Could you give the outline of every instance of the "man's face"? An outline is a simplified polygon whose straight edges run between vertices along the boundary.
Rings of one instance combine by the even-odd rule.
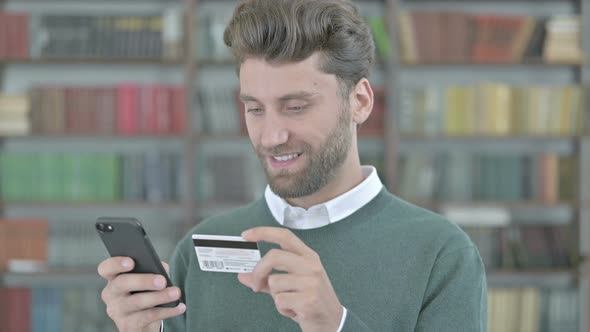
[[[351,146],[353,130],[348,98],[344,101],[339,93],[339,84],[335,76],[321,72],[317,64],[318,58],[317,54],[299,63],[271,64],[262,59],[254,58],[245,60],[240,69],[240,98],[245,103],[247,127],[251,141],[261,161],[273,192],[284,198],[295,198],[307,196],[318,191],[331,181],[346,159]]]

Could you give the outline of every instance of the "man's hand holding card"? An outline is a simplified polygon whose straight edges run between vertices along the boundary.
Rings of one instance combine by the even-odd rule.
[[[270,294],[273,298],[277,309],[281,314],[290,318],[297,322],[303,331],[337,331],[340,324],[344,309],[339,300],[317,253],[308,247],[288,229],[275,227],[256,227],[242,233],[242,237],[247,241],[258,242],[262,241],[278,244],[282,249],[272,249],[262,258],[251,273],[240,273],[238,277],[239,281],[256,292],[260,291]],[[273,270],[281,271],[286,273],[271,274]]]

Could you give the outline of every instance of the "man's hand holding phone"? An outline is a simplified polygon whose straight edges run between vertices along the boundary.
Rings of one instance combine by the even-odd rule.
[[[186,309],[185,305],[181,303],[175,307],[169,308],[156,306],[179,300],[181,292],[178,287],[166,287],[166,280],[162,275],[143,273],[127,273],[134,269],[134,260],[128,257],[111,257],[100,263],[98,267],[98,274],[109,282],[103,290],[101,296],[107,307],[107,314],[115,323],[119,331],[159,331],[163,319],[174,317],[184,313]],[[162,263],[168,272],[168,267],[166,263]]]

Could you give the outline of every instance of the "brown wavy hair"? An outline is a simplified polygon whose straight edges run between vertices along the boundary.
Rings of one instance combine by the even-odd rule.
[[[285,63],[302,61],[318,51],[321,55],[320,68],[323,72],[336,75],[346,96],[360,79],[368,77],[371,68],[375,60],[375,48],[371,31],[354,4],[347,0],[247,0],[238,4],[224,33],[224,42],[231,50],[239,67],[248,57],[260,57],[269,62]]]

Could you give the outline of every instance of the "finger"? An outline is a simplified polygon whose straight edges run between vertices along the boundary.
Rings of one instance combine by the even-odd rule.
[[[300,291],[306,287],[307,282],[306,277],[298,275],[290,274],[273,274],[268,277],[268,289],[270,294],[274,296],[274,295],[285,292],[295,292]]]
[[[241,235],[246,241],[259,242],[261,241],[273,243],[280,245],[282,249],[304,256],[315,255],[315,252],[304,244],[299,238],[292,233],[289,229],[276,227],[257,227],[244,231]]]
[[[179,305],[173,308],[153,308],[142,311],[136,313],[131,315],[121,322],[122,326],[118,326],[120,330],[135,330],[143,328],[146,326],[156,322],[159,322],[165,319],[177,316],[184,313],[186,310],[185,304],[181,303]]]
[[[100,263],[97,269],[99,275],[108,281],[112,280],[119,274],[131,271],[134,267],[134,262],[132,258],[126,257],[112,257],[105,260]]]
[[[170,275],[170,271],[169,264],[163,261],[161,261],[162,264],[165,270],[168,275],[169,277]]]
[[[274,270],[297,274],[302,274],[309,273],[313,268],[312,264],[303,257],[297,255],[287,251],[276,249],[272,249],[259,261],[253,271],[251,272],[252,278],[251,288],[255,291],[263,290],[268,287],[268,278],[272,271]]]
[[[134,294],[125,298],[121,303],[122,311],[131,313],[148,309],[153,308],[159,305],[169,303],[180,299],[181,295],[181,290],[177,287],[170,287],[159,291],[151,291]]]
[[[275,306],[278,312],[282,315],[290,318],[296,320],[298,315],[297,310],[298,306],[301,301],[301,294],[294,292],[284,292],[273,296]]]
[[[109,291],[117,296],[122,296],[137,291],[160,290],[164,289],[166,286],[166,280],[162,275],[148,274],[142,274],[128,273],[126,274],[122,274],[110,281],[107,287]]]

